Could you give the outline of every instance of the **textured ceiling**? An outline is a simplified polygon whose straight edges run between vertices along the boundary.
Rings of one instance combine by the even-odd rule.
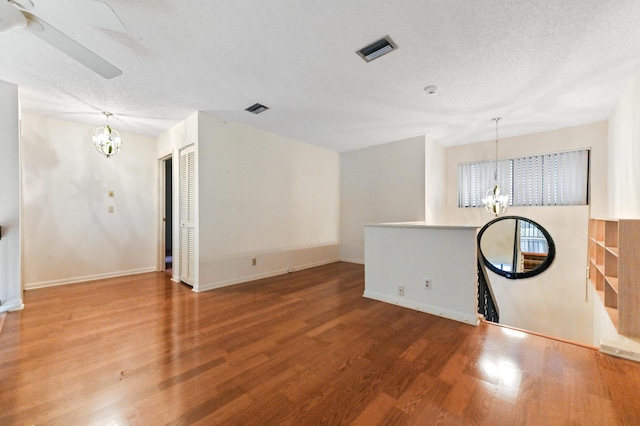
[[[267,0],[192,0],[107,0],[128,30],[124,34],[79,23],[71,14],[41,17],[122,70],[123,75],[107,81],[22,29],[0,35],[0,79],[19,85],[23,110],[77,122],[102,125],[101,110],[115,113],[112,123],[116,129],[154,137],[197,110],[211,112],[220,117],[341,152],[425,134],[445,147],[494,138],[493,116],[503,116],[500,127],[501,138],[607,119],[618,98],[640,65],[640,0],[396,0]],[[367,64],[354,51],[389,34],[400,48]],[[271,109],[257,116],[243,110],[258,101]],[[440,90],[429,97],[422,89],[434,83]]]

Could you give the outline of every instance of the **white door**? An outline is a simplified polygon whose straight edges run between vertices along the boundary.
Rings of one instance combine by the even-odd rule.
[[[180,194],[179,192],[180,204],[180,280],[185,283],[193,286],[195,277],[195,247],[196,219],[195,212],[196,208],[195,197],[195,147],[191,146],[180,151]]]

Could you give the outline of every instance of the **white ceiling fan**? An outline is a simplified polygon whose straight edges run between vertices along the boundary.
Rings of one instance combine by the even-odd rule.
[[[0,0],[0,34],[9,31],[23,28],[31,33],[105,78],[110,79],[122,74],[122,71],[43,20],[40,16],[58,17],[124,33],[126,29],[111,7],[100,0],[34,0]]]

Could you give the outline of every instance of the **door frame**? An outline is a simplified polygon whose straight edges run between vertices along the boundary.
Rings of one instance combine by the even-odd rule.
[[[176,153],[174,149],[173,151],[160,157],[158,161],[158,216],[157,220],[158,224],[158,236],[157,261],[156,270],[165,272],[165,248],[166,244],[165,235],[165,217],[166,195],[165,197],[166,184],[165,161],[172,160],[172,175],[171,177],[172,193],[172,275],[171,279],[175,282],[179,282],[179,249],[176,243],[176,225],[178,224],[177,215],[177,182],[178,176],[176,168]]]

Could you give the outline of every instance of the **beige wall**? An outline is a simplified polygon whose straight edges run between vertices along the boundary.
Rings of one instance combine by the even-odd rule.
[[[91,141],[95,127],[28,114],[24,114],[22,122],[22,182],[24,277],[26,289],[155,270],[157,253],[157,166],[155,140],[131,134],[122,134],[123,148],[117,156],[107,159],[96,151]],[[108,198],[107,190],[115,190],[115,198]],[[110,205],[115,207],[115,213],[107,213]],[[96,128],[100,123],[100,118],[96,116]]]
[[[600,122],[580,126],[510,138],[501,139],[499,147],[500,158],[509,158],[591,147],[591,206],[527,207],[510,207],[506,214],[527,217],[539,223],[549,231],[555,241],[557,254],[554,264],[544,273],[536,277],[520,280],[508,280],[489,272],[500,310],[500,322],[509,325],[566,339],[593,344],[593,309],[590,301],[585,303],[587,252],[587,232],[589,209],[603,212],[606,208],[607,122]],[[495,141],[479,143],[449,148],[446,153],[447,190],[446,217],[447,223],[453,225],[473,225],[482,226],[494,217],[481,208],[457,208],[457,183],[458,163],[491,160],[495,154]]]
[[[340,259],[351,262],[364,263],[364,228],[365,224],[392,222],[423,221],[425,217],[425,137],[422,136],[354,151],[341,153],[341,236]]]
[[[335,152],[242,125],[225,122],[210,114],[200,113],[198,118],[199,254],[199,290],[218,287],[338,260],[339,240],[340,178],[339,155]],[[251,265],[254,257],[258,265]]]

